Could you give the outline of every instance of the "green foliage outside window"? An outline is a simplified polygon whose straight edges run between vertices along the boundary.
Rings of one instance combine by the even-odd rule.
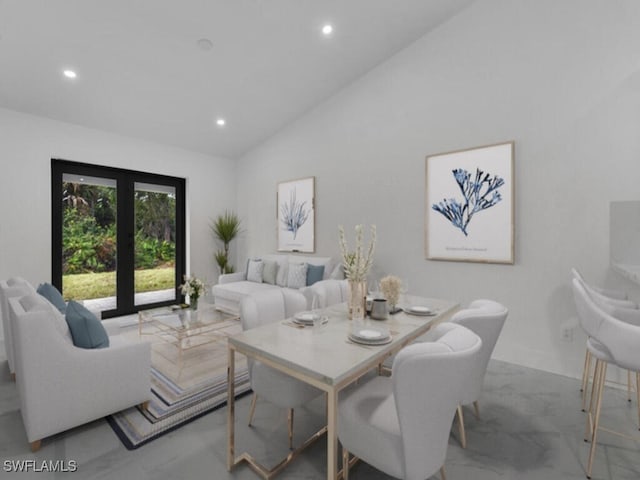
[[[63,275],[86,273],[112,272],[116,270],[117,263],[116,212],[116,192],[115,188],[93,185],[87,185],[70,182],[63,184]],[[135,241],[135,257],[137,269],[147,269],[173,266],[175,262],[175,197],[161,193],[138,191],[135,197],[136,226]]]

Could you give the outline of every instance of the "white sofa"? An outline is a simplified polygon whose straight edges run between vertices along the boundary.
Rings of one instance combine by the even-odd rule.
[[[323,280],[344,278],[340,263],[330,257],[308,256],[293,254],[268,254],[260,257],[254,257],[266,261],[275,261],[278,265],[277,280],[275,284],[263,282],[248,281],[246,268],[240,272],[220,275],[217,284],[212,287],[215,305],[219,309],[239,316],[241,300],[247,296],[261,292],[276,289],[287,288],[287,270],[290,263],[306,263],[312,265],[324,265]],[[306,296],[305,291],[310,287],[306,286],[298,290]]]
[[[9,311],[13,321],[13,332],[17,388],[19,393],[21,412],[28,440],[33,451],[39,449],[41,439],[150,400],[150,367],[151,357],[150,344],[146,342],[130,342],[120,335],[110,335],[108,348],[85,349],[74,346],[63,316],[43,296],[33,293],[19,298],[15,297],[9,299]]]

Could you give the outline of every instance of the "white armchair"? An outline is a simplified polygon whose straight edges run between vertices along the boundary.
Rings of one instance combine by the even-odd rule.
[[[128,342],[119,335],[111,336],[109,347],[98,349],[83,349],[74,346],[69,335],[64,335],[64,318],[55,312],[48,301],[35,293],[19,298],[9,298],[9,309],[13,317],[16,375],[22,415],[28,439],[34,451],[38,449],[43,438],[136,405],[148,402],[150,398],[150,344],[145,342]]]
[[[401,350],[397,355],[393,364],[391,377],[376,377],[363,385],[348,389],[341,395],[338,408],[338,436],[343,448],[343,460],[344,480],[348,479],[349,452],[383,472],[397,478],[412,480],[423,480],[430,477],[439,470],[444,478],[444,465],[452,421],[464,386],[471,378],[473,366],[477,359],[482,343],[478,336],[462,326],[447,323],[441,325],[438,336],[431,342],[415,343]]]
[[[25,280],[19,277],[14,277],[5,281],[0,281],[0,311],[3,328],[4,341],[9,371],[11,378],[15,381],[15,360],[12,321],[9,313],[8,300],[10,298],[23,296],[31,293],[35,293],[35,290],[31,284]]]
[[[254,393],[252,400],[249,417],[249,425],[251,425],[255,409],[257,398],[260,397],[277,406],[288,409],[288,425],[289,447],[293,449],[293,422],[294,408],[301,406],[321,395],[322,391],[310,385],[295,379],[258,361],[249,358],[248,364],[251,386]],[[240,303],[240,315],[243,331],[270,323],[280,321],[306,309],[307,305],[305,297],[299,292],[292,290],[281,289],[267,291],[245,297]]]

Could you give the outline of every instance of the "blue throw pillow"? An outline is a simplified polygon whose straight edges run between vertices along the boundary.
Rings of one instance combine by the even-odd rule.
[[[64,314],[66,310],[66,304],[61,294],[57,288],[49,283],[44,283],[39,285],[37,289],[37,293],[41,295],[57,308],[60,312]]]
[[[308,264],[306,283],[307,286],[313,285],[315,283],[323,279],[324,272],[325,266],[323,265],[316,265]]]
[[[74,301],[70,301],[67,306],[65,318],[69,327],[74,345],[81,348],[91,349],[96,348],[105,348],[109,346],[109,338],[100,320],[82,305]]]

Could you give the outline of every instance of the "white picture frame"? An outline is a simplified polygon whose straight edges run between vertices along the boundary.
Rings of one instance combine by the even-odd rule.
[[[514,264],[514,160],[515,142],[501,143],[426,156],[425,165],[425,254],[427,259],[436,260]]]
[[[297,179],[279,182],[277,188],[277,235],[278,251],[289,252],[315,253],[315,177]]]

